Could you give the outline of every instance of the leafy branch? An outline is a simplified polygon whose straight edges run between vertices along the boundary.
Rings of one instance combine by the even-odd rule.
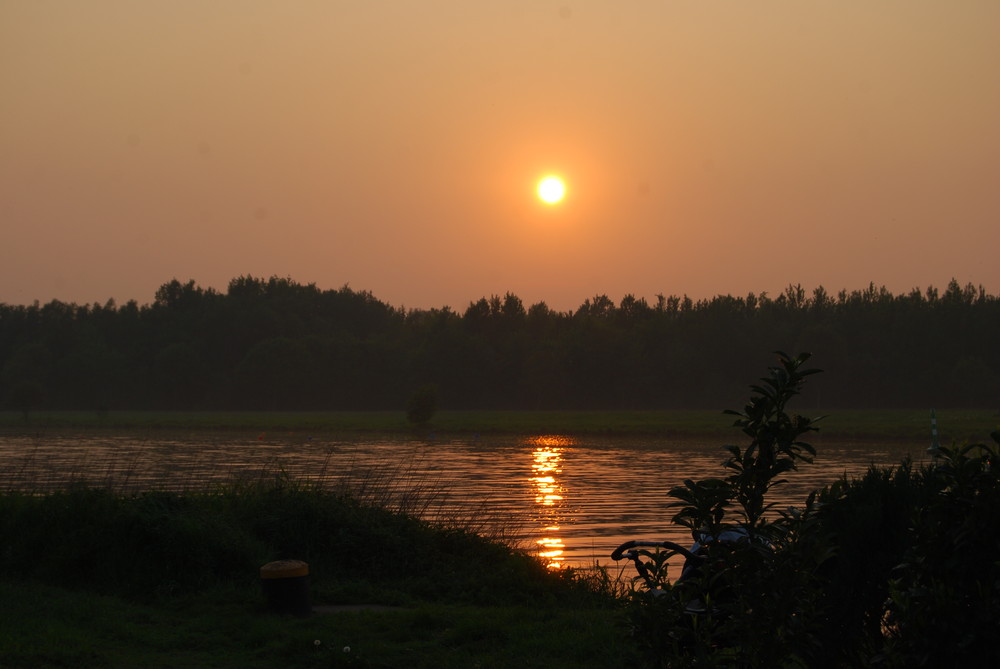
[[[785,482],[780,476],[795,468],[798,462],[811,463],[816,449],[799,438],[808,432],[818,430],[813,424],[819,419],[787,414],[786,404],[798,394],[806,378],[822,370],[803,368],[812,354],[804,353],[794,357],[778,351],[779,365],[768,369],[768,375],[760,379],[761,383],[750,385],[754,393],[742,411],[727,410],[723,413],[738,417],[733,424],[752,440],[744,449],[734,445],[724,446],[730,455],[723,465],[732,473],[725,479],[685,480],[683,485],[672,488],[668,494],[678,500],[668,505],[680,509],[673,518],[674,522],[691,529],[696,539],[719,536],[726,528],[725,513],[734,502],[739,508],[740,523],[747,532],[753,532],[761,525],[764,514],[773,505],[765,503],[766,494],[775,486]]]

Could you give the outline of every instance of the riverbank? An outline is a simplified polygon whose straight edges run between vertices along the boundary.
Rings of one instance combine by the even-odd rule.
[[[18,412],[0,412],[0,430],[15,432],[53,428],[103,429],[250,430],[273,432],[286,431],[309,431],[319,433],[434,434],[440,435],[509,434],[626,434],[672,437],[699,437],[728,440],[733,438],[732,417],[715,410],[664,410],[660,411],[438,411],[427,425],[416,426],[408,422],[403,411],[294,412],[33,412],[26,418]],[[814,439],[865,440],[904,440],[922,443],[931,438],[931,413],[928,409],[861,410],[799,410],[809,416],[825,416]],[[983,409],[942,409],[935,413],[942,443],[986,440],[990,432],[1000,427],[1000,411]]]
[[[539,561],[501,541],[481,537],[459,526],[434,524],[294,481],[236,484],[205,493],[121,495],[105,489],[74,488],[43,495],[0,493],[0,535],[6,538],[0,558],[0,662],[1,667],[240,667],[577,667],[595,661],[606,667],[625,666],[634,655],[628,635],[617,624],[620,606],[610,583],[546,569]],[[305,618],[269,613],[258,577],[260,565],[285,557],[308,562],[310,598],[315,613]]]

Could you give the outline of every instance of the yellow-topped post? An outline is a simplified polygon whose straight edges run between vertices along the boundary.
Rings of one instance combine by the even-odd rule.
[[[308,580],[309,568],[305,561],[287,559],[268,563],[259,568],[262,587],[267,603],[268,609],[277,613],[285,613],[302,616],[309,615],[311,611]]]

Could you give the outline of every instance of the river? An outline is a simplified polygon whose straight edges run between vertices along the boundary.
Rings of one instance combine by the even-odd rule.
[[[301,433],[255,434],[228,432],[174,433],[92,433],[84,431],[47,431],[33,435],[0,435],[0,489],[42,492],[78,482],[111,487],[124,492],[154,489],[203,490],[227,481],[289,480],[351,490],[363,497],[435,520],[457,523],[485,533],[501,533],[538,555],[552,568],[608,564],[611,551],[626,539],[669,539],[687,544],[690,537],[683,528],[671,527],[668,490],[684,480],[724,476],[722,445],[701,440],[540,434],[457,438],[337,437]],[[909,453],[916,461],[925,457],[924,446],[812,440],[818,452],[815,463],[803,466],[774,491],[772,499],[782,506],[802,504],[808,492],[843,475],[861,475],[871,464],[894,465]]]

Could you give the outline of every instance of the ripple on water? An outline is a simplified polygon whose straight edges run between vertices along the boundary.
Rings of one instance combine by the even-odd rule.
[[[670,525],[668,489],[684,480],[723,476],[724,451],[714,443],[643,438],[543,435],[444,440],[329,439],[305,435],[192,433],[178,436],[55,434],[31,436],[0,436],[0,488],[42,492],[82,482],[128,492],[152,489],[197,490],[238,479],[258,480],[281,476],[354,489],[363,488],[368,495],[435,519],[478,521],[487,532],[490,524],[516,525],[518,538],[554,567],[608,564],[611,549],[630,538],[652,538],[688,542],[687,531]],[[815,463],[789,475],[789,483],[776,489],[773,498],[781,507],[802,503],[810,490],[828,484],[842,475],[860,475],[872,464],[893,465],[907,455],[922,456],[922,448],[869,443],[823,443]]]

